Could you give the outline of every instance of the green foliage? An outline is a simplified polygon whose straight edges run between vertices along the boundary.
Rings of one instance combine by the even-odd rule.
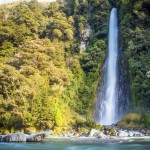
[[[81,96],[81,100],[86,104],[84,110],[87,106],[88,115],[88,119],[93,117],[93,110],[95,106],[96,95],[99,81],[101,77],[101,75],[99,71],[102,66],[103,65],[106,54],[106,44],[107,24],[107,20],[109,12],[109,8],[110,6],[108,1],[102,1],[104,0],[100,1],[90,1],[88,5],[88,8],[90,12],[89,22],[92,29],[92,32],[88,40],[88,45],[85,52],[81,52],[81,56],[80,60],[81,66],[83,70],[85,73],[85,80],[86,86],[84,86],[83,91]],[[79,16],[78,14],[78,20],[82,21],[81,22],[78,27],[78,29],[80,33],[84,32],[82,28],[85,28],[85,17],[82,13],[81,11],[78,12],[83,15]],[[84,7],[87,7],[87,4],[85,3]],[[105,32],[104,34],[104,30],[105,28]],[[96,18],[97,15],[97,20]]]
[[[55,116],[55,121],[57,127],[58,125],[58,127],[62,126],[62,118],[60,110],[57,110]]]
[[[9,57],[13,56],[13,54],[15,50],[15,48],[14,48],[12,43],[7,41],[5,41],[1,44],[3,45],[0,47],[0,56],[5,57]]]
[[[29,127],[25,129],[25,133],[28,134],[35,134],[36,132],[36,128],[34,127]]]
[[[143,123],[146,128],[150,128],[150,114],[146,114],[142,115],[142,116],[140,120],[140,122],[142,125]]]
[[[106,45],[104,40],[98,40],[87,49],[86,53],[83,53],[83,58],[82,56],[81,62],[83,69],[87,72],[95,72],[100,66],[101,68],[101,66],[103,62],[105,57]]]
[[[102,131],[104,129],[102,125],[99,125],[94,122],[95,121],[90,120],[86,120],[86,121],[79,119],[76,121],[76,126],[78,131],[80,132],[87,133],[92,129],[94,129]]]
[[[81,0],[68,0],[64,3],[58,2],[52,2],[46,7],[34,0],[28,3],[21,3],[10,8],[6,6],[1,8],[0,17],[0,80],[0,127],[4,128],[9,131],[14,130],[29,129],[33,127],[39,130],[54,129],[56,133],[68,129],[75,124],[79,125],[78,130],[84,130],[94,128],[102,131],[103,126],[97,125],[91,121],[78,122],[74,116],[79,115],[92,119],[92,110],[94,106],[98,83],[101,76],[99,70],[102,66],[106,55],[106,51],[108,20],[110,9],[110,5],[108,0],[95,0],[91,1]],[[147,0],[140,0],[136,1],[124,0],[118,2],[111,0],[111,4],[120,6],[120,24],[122,33],[125,40],[125,51],[128,57],[131,85],[132,109],[135,111],[147,111],[149,108],[149,99],[150,95],[149,88],[149,78],[145,75],[149,70],[150,63],[149,43],[150,36],[149,31],[149,6]],[[149,114],[136,116],[135,114],[125,118],[123,126],[136,127],[137,125],[143,127],[149,127]],[[79,46],[88,20],[92,29],[92,33],[88,39],[88,45],[85,52],[79,52]]]
[[[18,130],[35,128],[39,130],[54,129],[58,131],[66,130],[70,128],[69,126],[74,125],[75,121],[73,115],[75,112],[86,115],[89,106],[91,95],[91,84],[86,83],[86,76],[81,66],[80,61],[79,51],[77,51],[78,43],[75,42],[79,36],[79,34],[74,41],[74,33],[75,29],[78,30],[78,26],[74,25],[74,16],[69,16],[65,13],[66,9],[63,3],[52,2],[48,7],[44,7],[36,1],[32,1],[28,3],[21,3],[13,7],[12,10],[6,8],[6,13],[9,14],[6,19],[1,16],[2,20],[0,24],[0,86],[0,127],[10,130]],[[81,7],[76,0],[75,5],[75,10],[76,14],[80,14],[81,9],[78,11],[77,7]],[[86,3],[85,0],[82,4],[82,8],[86,9]],[[80,16],[84,24],[85,18]]]
[[[108,15],[109,13],[110,5],[108,0],[95,0],[91,2],[92,7],[91,14],[92,14],[90,20],[89,20],[92,27],[97,38],[106,38],[107,36],[107,31],[108,25],[109,15]]]
[[[120,18],[121,22],[120,22],[122,34],[124,39],[125,47],[125,51],[128,57],[130,80],[131,98],[132,102],[131,107],[131,111],[136,112],[145,112],[149,111],[150,105],[150,98],[149,100],[150,94],[149,90],[150,84],[149,80],[146,76],[146,73],[149,71],[150,61],[149,41],[150,37],[150,28],[148,24],[150,23],[149,10],[149,3],[147,0],[143,0],[131,1],[127,0],[129,1],[121,1],[120,10]]]
[[[1,127],[0,130],[0,135],[7,135],[10,134],[9,130],[5,129],[7,128]],[[1,137],[2,136],[0,136],[0,137]]]
[[[118,126],[124,128],[150,128],[150,114],[140,114],[132,113],[131,115],[131,113],[127,115],[121,120],[117,123]]]
[[[117,124],[119,127],[128,128],[135,128],[142,127],[139,125],[139,121],[141,117],[141,115],[133,113],[134,114],[129,114],[125,116],[122,120],[117,123]]]
[[[92,120],[87,120],[86,122],[86,126],[90,127],[88,128],[93,128],[97,130],[103,130],[103,126],[95,123],[96,122],[90,121]]]
[[[3,43],[5,40],[12,41],[13,35],[15,31],[14,32],[13,26],[14,28],[14,23],[13,23],[10,21],[3,21],[5,22],[1,22],[0,25],[0,43]]]
[[[53,34],[54,37],[61,39],[62,37],[62,32],[60,30],[56,29],[54,29]]]

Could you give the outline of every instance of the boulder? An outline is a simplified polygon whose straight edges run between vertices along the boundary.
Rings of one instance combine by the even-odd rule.
[[[26,138],[26,142],[39,142],[43,141],[46,136],[44,133],[39,134],[31,135]]]
[[[118,136],[125,137],[127,137],[129,135],[128,132],[120,130],[118,134]]]
[[[72,135],[75,137],[79,137],[81,135],[77,132],[76,132]]]
[[[90,132],[89,137],[95,137],[99,135],[100,133],[100,131],[98,130],[92,129]]]
[[[45,137],[47,137],[53,133],[53,131],[51,130],[47,130],[39,133],[40,134],[45,134]]]
[[[136,131],[133,132],[134,136],[139,137],[145,136],[144,135],[144,134],[140,132]]]
[[[89,137],[94,137],[98,138],[107,139],[109,137],[102,132],[98,130],[92,129],[89,135]]]
[[[1,138],[1,142],[26,142],[26,135],[23,133],[15,133],[11,134],[4,136]]]
[[[40,133],[32,135],[27,136],[26,141],[29,142],[39,142],[44,140],[45,138],[46,137],[52,134],[54,132],[51,130],[47,131],[44,131]]]
[[[117,131],[116,130],[113,126],[114,126],[114,124],[111,126],[105,126],[104,129],[104,134],[112,136],[116,136]]]
[[[2,142],[3,136],[0,136],[0,142]]]
[[[0,136],[0,142],[39,142],[44,140],[44,138],[53,133],[52,132],[51,130],[48,131],[44,131],[38,134],[31,135],[27,135],[23,133],[20,133],[20,132],[7,135],[3,136]]]
[[[108,139],[108,136],[101,132],[100,132],[98,136],[98,138],[107,139]]]
[[[129,131],[128,134],[129,137],[133,137],[134,136],[134,132],[133,131]]]

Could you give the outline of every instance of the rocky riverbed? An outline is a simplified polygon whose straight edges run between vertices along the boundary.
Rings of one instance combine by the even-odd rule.
[[[139,141],[142,142],[150,142],[150,130],[146,129],[121,129],[113,127],[105,127],[103,131],[101,131],[94,129],[90,129],[92,130],[88,133],[80,133],[76,131],[68,131],[70,132],[63,134],[58,135],[60,136],[53,136],[52,133],[54,133],[50,130],[51,131],[45,131],[40,133],[29,135],[22,133],[15,133],[7,135],[0,136],[0,142],[40,142],[44,140],[46,139],[44,138],[55,139],[53,138],[58,139],[64,138],[68,139],[67,142],[71,143],[84,144],[88,144],[107,143],[122,143]]]
[[[56,137],[92,137],[106,139],[110,139],[112,137],[141,137],[150,136],[150,130],[148,129],[123,129],[115,127],[109,126],[111,127],[106,126],[103,131],[98,130],[94,129],[92,129],[87,133],[75,131],[70,131],[64,134],[64,133],[62,134],[60,134]]]
[[[92,129],[88,134],[82,133],[80,133],[76,131],[71,131],[65,134],[61,134],[58,136],[50,136],[48,137],[52,140],[55,138],[57,142],[57,139],[61,139],[61,138],[65,139],[65,143],[66,142],[78,144],[102,144],[107,143],[105,144],[114,143],[122,143],[139,142],[150,142],[150,130],[146,129],[122,129],[114,127],[105,127],[103,131],[98,131],[100,130]]]

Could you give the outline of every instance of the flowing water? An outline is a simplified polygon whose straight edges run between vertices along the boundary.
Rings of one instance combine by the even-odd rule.
[[[131,150],[129,149],[136,150],[149,150],[150,146],[150,143],[140,143],[116,144],[71,144],[64,142],[60,142],[60,141],[56,143],[56,141],[53,141],[49,140],[41,143],[0,143],[0,150]]]
[[[120,60],[119,59],[122,54],[122,53],[119,48],[118,39],[118,28],[117,9],[113,8],[110,13],[109,30],[108,49],[107,58],[105,64],[103,68],[103,73],[104,73],[102,82],[100,83],[100,87],[98,93],[96,104],[95,121],[98,123],[105,125],[110,125],[115,123],[128,112],[129,106],[129,98],[128,86],[126,81],[127,75],[124,75],[124,70],[125,70],[122,65],[121,67]],[[127,90],[124,89],[126,88]]]
[[[106,76],[105,91],[103,99],[103,103],[101,105],[101,118],[100,123],[104,125],[110,125],[117,122],[118,120],[117,113],[118,115],[117,108],[118,101],[117,88],[117,82],[118,80],[117,75],[117,71],[118,53],[118,34],[117,9],[115,8],[113,8],[110,15],[109,33],[109,37],[108,54],[106,70]]]

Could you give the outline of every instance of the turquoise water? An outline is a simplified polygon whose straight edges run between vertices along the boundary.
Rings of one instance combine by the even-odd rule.
[[[43,142],[39,143],[0,143],[0,150],[150,150],[150,143],[137,143],[119,144],[72,144],[65,142],[59,142],[61,141],[56,142],[48,140],[48,141]]]

